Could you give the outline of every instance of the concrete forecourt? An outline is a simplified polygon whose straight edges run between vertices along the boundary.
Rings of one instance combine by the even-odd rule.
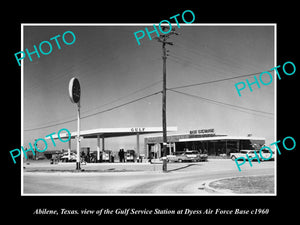
[[[23,175],[23,185],[22,194],[25,195],[78,195],[82,194],[85,195],[143,195],[186,195],[213,195],[218,193],[212,193],[203,188],[203,184],[211,180],[245,176],[251,178],[250,176],[275,176],[275,161],[269,161],[261,163],[251,167],[247,164],[240,173],[231,159],[209,159],[208,162],[182,163],[168,163],[168,172],[162,172],[162,164],[159,162],[151,164],[149,163],[107,163],[95,164],[91,163],[82,166],[83,171],[79,172],[74,170],[74,163],[61,163],[54,165],[50,165],[49,161],[41,162],[37,161],[24,166]],[[262,192],[256,194],[266,194]]]

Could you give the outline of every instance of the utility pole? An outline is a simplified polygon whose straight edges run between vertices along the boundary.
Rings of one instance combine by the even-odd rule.
[[[166,112],[166,63],[167,55],[166,44],[170,45],[174,45],[173,44],[172,42],[167,42],[166,40],[170,37],[168,36],[174,35],[172,34],[178,35],[178,33],[176,33],[174,28],[172,28],[171,31],[166,34],[160,35],[160,37],[155,38],[157,41],[162,42],[162,50],[163,56],[162,54],[163,64],[163,81],[162,100],[162,118],[163,138],[163,166],[162,168],[163,172],[167,172],[167,161],[166,157],[167,153],[167,131]],[[164,31],[168,28],[166,27],[162,27],[163,31]]]

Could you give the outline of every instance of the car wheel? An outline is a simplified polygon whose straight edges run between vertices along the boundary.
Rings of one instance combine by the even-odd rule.
[[[181,163],[182,161],[182,159],[179,159],[178,162]]]
[[[232,156],[231,159],[234,161],[236,158],[236,156]]]

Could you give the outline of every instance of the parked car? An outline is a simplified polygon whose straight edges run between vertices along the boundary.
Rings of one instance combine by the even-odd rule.
[[[60,158],[61,161],[64,162],[75,162],[77,158],[77,154],[76,154],[72,152],[70,154],[70,160],[69,157],[67,152],[63,153],[63,154]]]
[[[253,158],[257,156],[258,156],[260,161],[264,161],[264,159],[263,158],[268,159],[270,156],[270,152],[268,150],[264,149],[263,149],[260,154],[259,150],[242,150],[239,152],[234,153],[230,153],[230,157],[233,161],[234,160],[240,157],[244,157],[247,161],[248,159],[246,155],[247,154],[249,158]],[[274,154],[273,152],[271,159],[268,160],[274,160]],[[252,160],[257,160],[256,158]],[[255,154],[256,151],[256,155]],[[261,156],[262,154],[262,157]]]
[[[269,150],[263,149],[261,152],[262,157],[266,159],[268,159],[269,158],[271,154]],[[268,160],[274,160],[275,158],[275,153],[276,152],[272,151],[272,155],[270,159]]]
[[[244,157],[247,161],[247,157],[246,154],[248,154],[249,158],[255,157],[255,155],[254,151],[257,151],[255,150],[240,150],[240,152],[238,152],[230,153],[230,157],[233,161],[234,160],[240,157]]]
[[[43,155],[38,155],[40,156],[36,156],[36,160],[43,160],[47,158]]]
[[[185,151],[181,156],[184,156],[181,161],[199,161],[201,160],[199,152],[196,150],[189,150]],[[188,159],[183,158],[185,157]]]
[[[208,157],[208,154],[199,154],[200,158],[200,161],[207,161]]]
[[[179,162],[179,155],[168,155],[165,157],[161,157],[160,160],[162,160],[166,159],[168,163],[169,162]]]
[[[208,154],[200,154],[198,151],[194,150],[188,150],[180,154],[176,155],[167,155],[166,158],[168,162],[192,162],[207,161]],[[163,157],[160,159],[162,160],[165,158]]]

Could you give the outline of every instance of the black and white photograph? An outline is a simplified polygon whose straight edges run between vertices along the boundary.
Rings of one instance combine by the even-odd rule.
[[[276,129],[275,125],[276,115],[275,105],[276,81],[275,66],[276,24],[163,24],[59,24],[22,24],[24,45],[23,49],[25,57],[22,61],[23,85],[23,120],[22,189],[22,195],[276,195],[276,163],[277,151],[274,145]],[[293,67],[286,65],[287,70]]]
[[[2,210],[3,220],[20,218],[22,223],[101,223],[106,222],[119,224],[169,221],[179,223],[183,222],[210,223],[221,222],[240,223],[248,221],[258,223],[271,222],[284,218],[292,219],[298,215],[298,207],[292,204],[297,195],[297,178],[299,156],[297,150],[297,90],[297,7],[290,3],[275,3],[266,5],[254,2],[199,4],[193,7],[173,2],[166,4],[151,2],[123,3],[112,2],[113,7],[105,2],[78,2],[7,4],[4,8],[7,13],[3,14],[2,44],[3,68],[2,84],[3,138],[2,178],[4,206]]]

